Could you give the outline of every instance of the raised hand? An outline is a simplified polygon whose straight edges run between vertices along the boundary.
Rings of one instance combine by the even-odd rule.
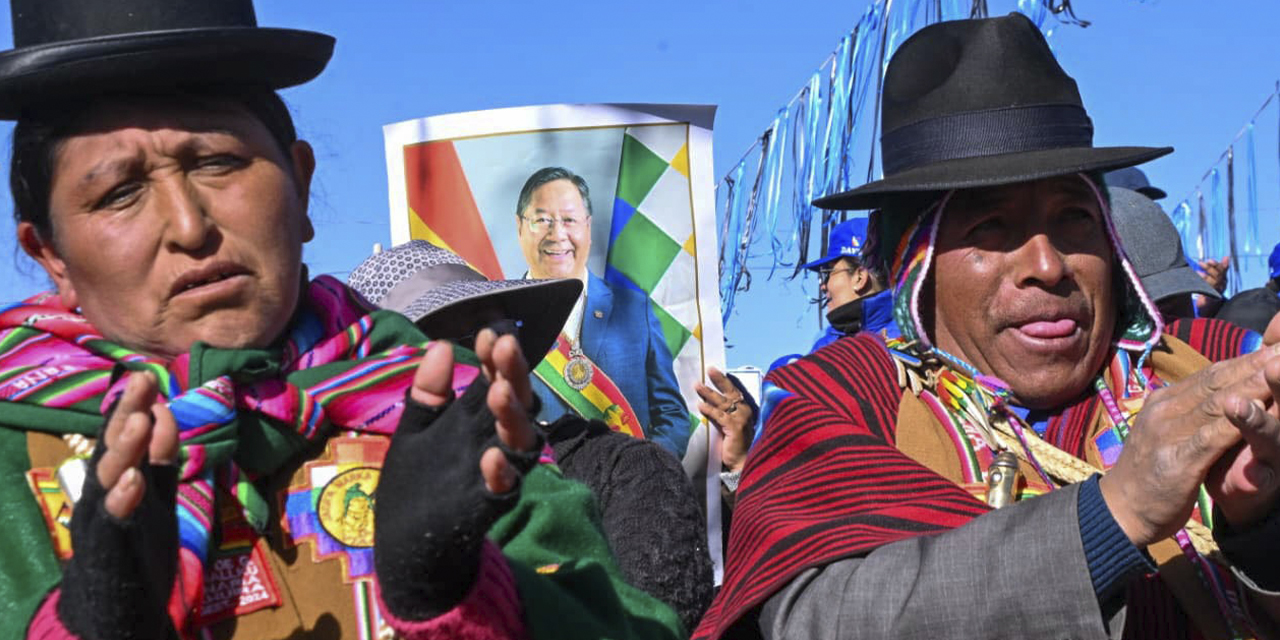
[[[1199,485],[1210,479],[1210,471],[1217,465],[1227,466],[1215,475],[1234,469],[1232,477],[1246,472],[1248,464],[1232,452],[1247,432],[1264,433],[1269,429],[1254,411],[1272,402],[1274,382],[1263,368],[1280,368],[1275,346],[1246,356],[1217,363],[1169,387],[1153,393],[1135,421],[1120,457],[1099,485],[1113,516],[1134,544],[1145,545],[1167,537],[1184,525],[1192,510]],[[1219,491],[1215,492],[1230,503],[1240,497]]]
[[[495,426],[500,442],[511,450],[539,455],[542,441],[534,428],[530,417],[533,401],[528,365],[515,337],[510,335],[499,337],[494,331],[485,329],[477,336],[475,348],[485,375],[491,382],[487,398],[488,409],[497,417]],[[481,469],[488,489],[494,493],[504,493],[514,488],[520,473],[514,468],[500,449],[495,447],[485,451],[481,459]]]
[[[740,471],[744,464],[753,437],[757,419],[757,409],[753,401],[722,372],[711,366],[707,374],[715,388],[699,383],[695,385],[695,390],[701,399],[699,410],[722,435],[721,457],[722,465],[733,471]]]
[[[1230,255],[1219,260],[1208,259],[1197,262],[1203,271],[1201,278],[1208,284],[1220,293],[1225,291],[1227,283],[1227,271],[1230,265]]]
[[[528,378],[528,367],[514,338],[485,330],[477,337],[476,348],[485,375],[472,383],[459,399],[452,398],[453,348],[446,342],[433,343],[424,357],[407,394],[408,402],[386,456],[378,485],[375,518],[375,566],[384,602],[392,614],[404,620],[426,620],[445,612],[460,602],[473,585],[479,569],[480,549],[490,525],[517,503],[520,478],[536,464],[541,448],[541,438],[528,417],[528,405],[533,401]]]
[[[82,638],[149,638],[168,637],[171,627],[166,608],[175,577],[177,557],[177,525],[174,505],[177,482],[178,435],[175,420],[165,404],[155,402],[157,391],[155,378],[146,373],[130,375],[121,398],[109,415],[95,451],[82,495],[74,509],[70,529],[75,554],[65,569],[57,612],[66,628]]]
[[[102,440],[105,444],[105,450],[97,462],[96,473],[98,481],[107,492],[104,505],[108,514],[122,520],[130,516],[141,502],[146,491],[146,486],[140,466],[146,458],[151,465],[175,465],[178,452],[178,435],[175,421],[166,404],[154,401],[157,394],[157,383],[150,373],[130,375],[115,411],[110,414]]]

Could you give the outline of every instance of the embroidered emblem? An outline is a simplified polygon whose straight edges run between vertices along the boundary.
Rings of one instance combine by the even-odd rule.
[[[219,552],[205,567],[203,600],[197,618],[199,626],[205,626],[226,618],[247,614],[264,608],[278,606],[282,601],[279,589],[269,569],[261,539],[246,548]]]
[[[341,473],[328,482],[321,491],[317,508],[320,524],[329,535],[348,547],[369,548],[373,547],[374,505],[376,488],[380,473],[379,469],[371,467],[357,467]]]
[[[69,528],[71,513],[71,504],[58,482],[53,469],[47,468],[35,468],[26,472],[27,480],[41,511],[57,556],[60,560],[66,560],[73,556]]]
[[[373,579],[373,510],[376,499],[376,487],[381,465],[390,441],[386,436],[345,434],[330,439],[323,455],[305,464],[284,494],[283,527],[296,545],[305,540],[311,541],[312,560],[316,562],[337,559],[342,564],[344,581],[349,584],[359,581]]]
[[[219,491],[217,498],[219,533],[218,549],[212,550],[204,568],[204,584],[203,599],[195,618],[197,626],[205,626],[227,618],[244,615],[265,608],[278,606],[284,601],[268,561],[266,544],[249,523],[234,496],[225,491]]]

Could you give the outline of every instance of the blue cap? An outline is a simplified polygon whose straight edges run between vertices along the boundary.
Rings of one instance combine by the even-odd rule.
[[[823,257],[803,265],[804,269],[815,270],[827,264],[846,257],[857,259],[860,257],[867,230],[867,218],[859,217],[848,220],[837,225],[832,230],[829,238],[827,254]]]
[[[1273,249],[1268,260],[1269,273],[1269,277],[1273,279],[1280,277],[1280,242]]]
[[[774,360],[768,367],[767,372],[771,372],[780,367],[788,365],[804,356],[798,353],[793,353],[782,356]]]

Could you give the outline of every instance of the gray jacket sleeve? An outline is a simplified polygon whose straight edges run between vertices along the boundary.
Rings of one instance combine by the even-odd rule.
[[[845,559],[803,572],[764,604],[758,619],[763,636],[769,640],[796,638],[815,639],[905,638],[966,639],[1026,637],[1079,638],[1118,638],[1123,630],[1123,610],[1105,620],[1093,588],[1081,541],[1077,505],[1078,484],[983,515],[963,527],[942,534],[905,540],[880,547],[866,556]]]

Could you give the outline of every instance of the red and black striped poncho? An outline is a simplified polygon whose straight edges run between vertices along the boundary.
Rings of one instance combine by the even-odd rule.
[[[902,393],[890,355],[879,336],[864,333],[840,341],[773,372],[768,380],[791,394],[774,407],[760,441],[753,448],[740,483],[728,550],[724,585],[693,636],[702,640],[759,633],[738,634],[735,625],[754,625],[754,610],[804,570],[843,558],[865,555],[879,546],[914,536],[935,534],[960,526],[989,509],[962,488],[910,458],[895,447],[895,423]],[[1256,340],[1258,335],[1214,319],[1172,322],[1165,330],[1213,361],[1234,357]],[[1081,458],[1099,398],[1091,393],[1051,417],[1044,439]],[[1188,632],[1181,611],[1158,579],[1131,585],[1130,603],[1143,600],[1144,619],[1164,621],[1155,632],[1162,637],[1184,637]]]

